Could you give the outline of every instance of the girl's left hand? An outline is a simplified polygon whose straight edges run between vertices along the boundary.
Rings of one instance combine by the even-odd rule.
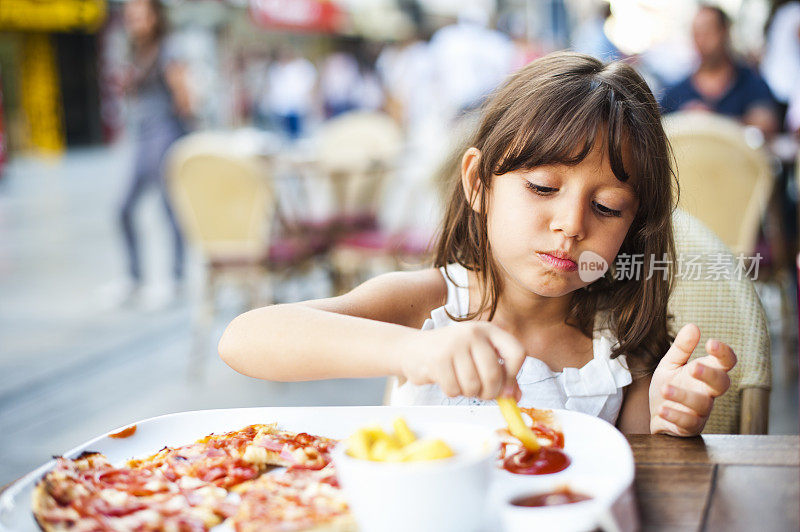
[[[735,366],[737,359],[732,349],[726,344],[713,339],[708,340],[705,347],[708,355],[687,362],[700,340],[700,330],[693,324],[687,324],[678,332],[672,345],[657,367],[652,377],[649,392],[650,420],[650,432],[654,434],[663,433],[681,436],[692,436],[700,434],[710,414],[714,399],[726,392],[730,385],[730,379],[727,373]]]

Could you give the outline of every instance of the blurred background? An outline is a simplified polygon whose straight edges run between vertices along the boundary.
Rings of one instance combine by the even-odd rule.
[[[442,183],[484,97],[511,72],[551,51],[570,48],[604,59],[625,59],[641,72],[667,112],[701,123],[741,148],[702,150],[712,167],[737,166],[694,187],[686,170],[685,207],[718,234],[732,252],[761,257],[756,289],[765,307],[771,342],[765,363],[772,365],[768,431],[777,434],[798,433],[797,342],[797,148],[800,123],[800,1],[726,0],[708,6],[689,0],[168,0],[1,0],[0,5],[0,486],[91,437],[143,418],[184,410],[249,406],[381,404],[384,379],[287,383],[264,382],[239,375],[219,361],[215,346],[226,324],[246,308],[335,295],[380,272],[425,266],[439,219]],[[703,195],[703,183],[713,183],[717,191]]]

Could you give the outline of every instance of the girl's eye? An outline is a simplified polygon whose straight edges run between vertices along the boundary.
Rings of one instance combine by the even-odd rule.
[[[615,217],[621,217],[622,211],[618,210],[611,209],[593,200],[593,205],[600,214],[604,216]]]
[[[526,181],[526,186],[530,189],[535,193],[539,195],[548,195],[554,193],[559,189],[553,187],[549,187],[532,184],[530,181]]]
[[[525,181],[527,187],[536,194],[542,196],[548,196],[558,191],[559,188],[537,185],[529,181]],[[621,217],[622,211],[609,208],[593,200],[592,204],[597,211],[603,216],[610,217]]]

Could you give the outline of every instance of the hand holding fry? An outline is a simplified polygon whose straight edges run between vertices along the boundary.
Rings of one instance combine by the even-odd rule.
[[[407,354],[402,363],[403,375],[413,384],[437,384],[445,394],[451,397],[459,396],[478,397],[485,400],[494,399],[506,389],[510,390],[510,395],[517,397],[521,395],[515,378],[525,359],[524,348],[514,336],[496,325],[486,322],[463,322],[439,329],[419,332],[413,344],[408,346]]]

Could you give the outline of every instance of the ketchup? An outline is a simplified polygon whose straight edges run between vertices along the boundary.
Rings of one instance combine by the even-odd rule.
[[[504,458],[503,463],[503,469],[515,474],[535,475],[550,474],[558,472],[567,468],[571,463],[569,458],[564,452],[557,448],[553,447],[541,447],[536,451],[530,451],[524,448],[519,451]]]
[[[575,503],[590,500],[589,496],[573,492],[568,487],[564,487],[552,492],[534,495],[517,497],[511,501],[511,505],[526,507],[538,507],[551,506]]]

